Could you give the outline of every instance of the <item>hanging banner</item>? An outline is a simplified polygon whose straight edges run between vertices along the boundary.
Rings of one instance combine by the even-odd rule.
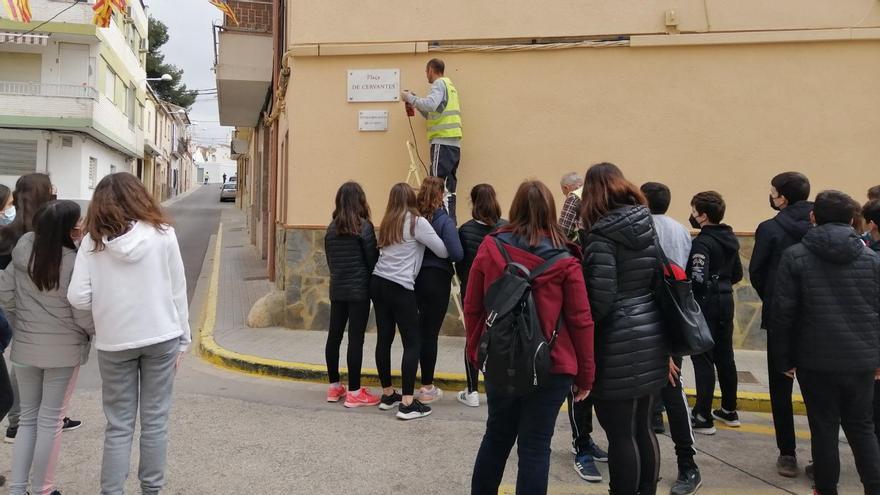
[[[239,25],[239,22],[232,8],[231,8],[226,0],[209,0],[209,2],[223,12],[226,17],[233,23],[237,26]]]
[[[8,17],[14,21],[28,23],[31,21],[31,13],[29,5],[29,0],[0,0]]]

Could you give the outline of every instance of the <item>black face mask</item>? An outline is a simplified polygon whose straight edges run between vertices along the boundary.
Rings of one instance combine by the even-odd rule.
[[[689,222],[692,228],[697,229],[697,230],[701,229],[701,225],[699,223],[692,214],[689,217]]]
[[[771,194],[770,196],[769,194],[769,203],[771,208],[776,211],[780,211],[782,209],[774,203],[774,199]]]

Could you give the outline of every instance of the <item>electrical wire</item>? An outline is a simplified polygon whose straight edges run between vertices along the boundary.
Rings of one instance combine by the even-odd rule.
[[[28,31],[20,34],[10,40],[15,41],[24,37],[34,32],[45,25],[52,21],[75,6],[81,3],[85,3],[87,0],[74,0],[74,3],[60,11],[48,20],[44,21]]]
[[[418,146],[412,122],[412,117],[408,113],[407,115],[409,123],[409,127],[410,127],[413,140],[413,148],[415,149],[417,157],[421,164],[425,173],[425,178],[431,175],[427,167],[422,159],[420,155]]]

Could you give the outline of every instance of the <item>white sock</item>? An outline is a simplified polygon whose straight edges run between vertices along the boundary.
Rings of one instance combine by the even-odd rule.
[[[733,411],[729,411],[723,408],[720,410],[726,414],[731,414],[735,412],[735,410]]]
[[[330,388],[340,388],[341,386],[340,382],[334,382],[330,384]]]
[[[353,395],[357,395],[359,393],[360,389],[361,388],[354,390],[349,390],[349,394],[350,393]]]

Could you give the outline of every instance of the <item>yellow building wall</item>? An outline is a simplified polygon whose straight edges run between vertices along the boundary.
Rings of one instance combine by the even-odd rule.
[[[537,3],[532,0],[447,0],[440,4],[423,0],[387,0],[380,2],[341,2],[337,0],[289,0],[288,5],[288,40],[290,44],[331,43],[365,43],[409,41],[499,39],[661,33],[666,31],[666,11],[676,12],[679,32],[692,32],[816,29],[880,26],[880,6],[876,0],[602,0],[556,0]]]
[[[582,172],[592,163],[612,160],[633,182],[658,181],[668,184],[673,194],[672,215],[685,222],[692,194],[712,188],[724,194],[728,205],[727,221],[738,231],[750,231],[773,212],[766,205],[770,178],[781,171],[798,170],[810,176],[815,192],[825,188],[843,189],[862,201],[867,187],[879,182],[880,72],[878,41],[847,41],[839,42],[635,48],[625,47],[506,53],[443,53],[293,58],[285,119],[289,132],[287,167],[287,200],[284,221],[287,225],[327,225],[336,188],[348,178],[363,183],[378,225],[391,185],[406,178],[409,161],[404,143],[411,135],[402,104],[346,102],[346,69],[400,68],[401,86],[425,95],[424,63],[433,56],[443,58],[460,93],[465,133],[459,179],[459,218],[469,219],[467,193],[474,184],[487,181],[497,187],[505,213],[517,185],[525,178],[540,178],[557,191],[559,176],[571,170]],[[358,110],[384,109],[390,111],[388,132],[357,132]],[[423,160],[429,158],[422,117],[412,119]],[[867,2],[840,2],[862,5],[861,15],[869,15]]]

